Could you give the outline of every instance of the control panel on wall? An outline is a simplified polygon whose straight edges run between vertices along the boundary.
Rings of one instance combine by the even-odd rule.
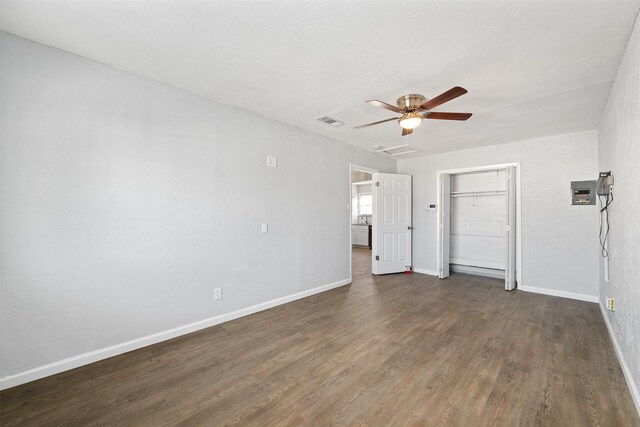
[[[600,196],[609,196],[611,193],[611,189],[614,183],[614,178],[610,171],[606,172],[600,172],[597,182],[597,194]]]
[[[571,193],[572,197],[571,202],[572,205],[596,205],[596,181],[571,181]]]

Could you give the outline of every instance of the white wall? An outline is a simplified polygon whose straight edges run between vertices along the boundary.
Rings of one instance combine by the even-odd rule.
[[[562,295],[568,293],[577,298],[596,300],[598,293],[598,211],[596,206],[570,206],[570,180],[593,180],[597,178],[597,131],[591,131],[516,142],[507,144],[434,155],[398,161],[398,172],[414,174],[413,200],[414,242],[413,262],[415,268],[435,272],[437,263],[436,223],[438,213],[426,211],[427,204],[436,203],[437,171],[514,162],[521,162],[522,230],[522,285]]]
[[[640,222],[638,218],[640,210],[640,193],[637,188],[640,183],[640,18],[637,18],[635,28],[629,42],[609,99],[600,123],[599,136],[600,169],[604,171],[611,170],[614,177],[614,203],[609,207],[611,231],[609,236],[610,284],[604,281],[601,273],[600,284],[600,301],[604,306],[606,297],[616,297],[616,312],[606,316],[618,349],[622,356],[621,360],[638,410],[640,412],[640,331]]]
[[[63,359],[350,278],[350,162],[395,173],[395,161],[243,111],[73,55],[3,33],[0,37],[2,57],[0,86],[2,225],[2,260],[0,294],[0,379]],[[265,167],[267,154],[279,157],[277,169]],[[224,300],[213,301],[213,287],[224,288]],[[261,234],[261,222],[269,222],[269,233]]]

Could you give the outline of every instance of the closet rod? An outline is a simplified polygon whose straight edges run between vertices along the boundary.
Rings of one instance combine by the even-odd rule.
[[[506,191],[480,191],[478,192],[451,192],[450,195],[452,197],[461,197],[482,196],[489,196],[506,195]]]

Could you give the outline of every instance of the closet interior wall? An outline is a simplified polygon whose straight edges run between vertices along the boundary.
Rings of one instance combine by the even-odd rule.
[[[507,248],[506,226],[507,218],[506,169],[488,171],[481,171],[451,175],[451,224],[450,247],[450,264],[453,271],[469,273],[501,278],[505,278],[505,264]]]

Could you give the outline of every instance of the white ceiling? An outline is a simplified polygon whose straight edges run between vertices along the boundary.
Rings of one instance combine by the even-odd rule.
[[[449,151],[596,128],[639,9],[640,1],[386,1],[115,1],[3,0],[0,26],[3,30],[196,93],[264,116],[371,150],[374,145],[390,147],[407,143],[395,122],[355,131],[354,126],[391,117],[395,114],[363,103],[368,99],[378,99],[394,104],[397,96],[418,92],[430,98],[458,84],[468,89],[469,93],[435,110],[475,113],[468,122],[426,120],[409,140],[420,149],[422,154]],[[347,123],[336,129],[313,119],[326,114]]]

